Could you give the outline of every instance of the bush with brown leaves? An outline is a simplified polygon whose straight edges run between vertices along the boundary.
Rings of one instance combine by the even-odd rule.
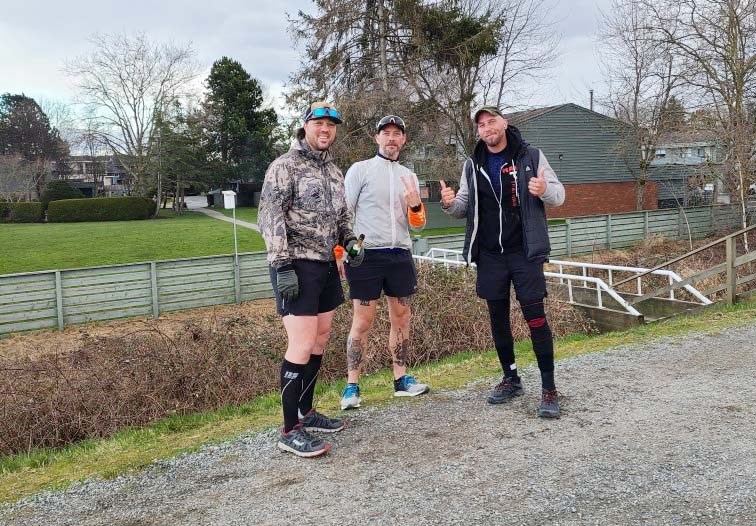
[[[183,328],[174,335],[162,331],[158,322],[133,322],[134,329],[131,333],[84,337],[74,350],[31,357],[8,357],[0,360],[0,452],[6,454],[28,451],[42,447],[59,447],[88,438],[109,436],[123,427],[143,425],[170,415],[213,410],[224,406],[243,404],[257,395],[278,389],[280,363],[286,346],[286,337],[280,319],[272,309],[248,315],[242,313],[213,317],[207,322],[185,321]],[[486,350],[492,346],[486,305],[475,296],[475,271],[420,265],[418,269],[419,293],[413,297],[412,342],[409,365],[424,363],[461,352]],[[321,379],[326,381],[344,377],[346,373],[345,346],[351,322],[351,307],[344,306],[337,310],[332,333],[321,372]],[[364,372],[372,372],[392,363],[387,348],[389,325],[385,302],[381,300],[371,336]],[[590,330],[590,325],[578,311],[566,304],[548,301],[547,310],[556,336]],[[530,334],[514,301],[512,314],[514,339],[528,338]]]

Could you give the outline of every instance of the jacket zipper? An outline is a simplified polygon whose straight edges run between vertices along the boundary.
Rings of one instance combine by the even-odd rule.
[[[500,229],[498,238],[500,246],[500,253],[504,254],[502,237],[503,231],[503,210],[502,206],[503,190],[503,180],[501,177],[501,170],[499,174],[500,182],[500,190],[499,195],[497,195],[491,181],[491,179],[482,167],[480,167],[480,170],[486,178],[497,201],[499,208],[499,225]],[[477,204],[477,198],[476,201]]]
[[[479,199],[475,163],[471,159],[471,173],[470,178],[472,181],[472,187],[474,191],[471,195],[474,195],[475,201],[473,229],[471,236],[471,240],[468,248],[467,261],[468,265],[473,263],[471,258],[473,246],[476,239],[478,229],[479,217]],[[468,179],[468,186],[470,186],[469,181]]]
[[[392,239],[392,248],[396,247],[397,243],[396,234],[396,222],[395,199],[395,193],[394,176],[393,163],[389,162],[389,166],[390,202],[391,217]]]
[[[524,208],[529,206],[529,203],[523,203],[519,198],[519,178],[518,178],[515,186],[517,193],[518,200],[520,204],[521,211],[520,216],[521,226],[523,242],[523,249],[526,259],[528,255],[527,248],[528,245],[527,240],[525,224],[526,220],[527,213]],[[526,194],[526,198],[525,201],[527,201],[529,194]],[[523,157],[521,155],[520,159]]]

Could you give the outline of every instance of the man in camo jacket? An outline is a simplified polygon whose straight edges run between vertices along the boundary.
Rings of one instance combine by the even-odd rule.
[[[313,103],[305,113],[304,124],[288,152],[272,162],[265,176],[259,207],[258,224],[267,248],[271,282],[275,293],[277,307],[287,333],[288,344],[280,372],[284,425],[278,444],[278,448],[302,457],[314,457],[327,453],[331,445],[309,432],[335,432],[343,429],[345,421],[320,414],[313,407],[313,395],[324,349],[329,337],[335,308],[345,301],[333,250],[336,245],[344,246],[349,251],[357,241],[350,227],[352,219],[345,200],[344,178],[328,151],[336,136],[336,125],[342,123],[338,111],[326,103]],[[349,262],[356,267],[362,262],[364,251]]]

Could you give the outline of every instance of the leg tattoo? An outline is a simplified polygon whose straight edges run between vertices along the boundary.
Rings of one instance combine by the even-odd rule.
[[[404,306],[408,306],[410,303],[410,297],[399,297],[398,299],[397,297],[398,304]]]
[[[400,367],[406,366],[408,356],[410,341],[409,343],[409,338],[404,338],[403,333],[400,328],[397,333],[397,339],[396,344],[394,349],[390,349],[394,358],[394,364]]]
[[[347,345],[347,359],[348,371],[358,371],[362,363],[364,348],[361,340],[356,338],[349,338]]]
[[[370,306],[371,304],[371,300],[360,300],[360,305],[363,306]]]

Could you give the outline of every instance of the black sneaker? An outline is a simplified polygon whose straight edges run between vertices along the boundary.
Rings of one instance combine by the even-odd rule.
[[[305,431],[312,432],[319,432],[332,433],[342,430],[345,426],[345,421],[342,419],[328,417],[319,413],[313,408],[304,416],[300,419],[300,423],[303,427]]]
[[[515,397],[523,394],[523,388],[519,378],[515,379],[504,377],[500,383],[496,385],[486,400],[490,404],[500,404],[508,401]]]
[[[319,438],[314,437],[307,432],[300,423],[287,433],[282,432],[277,445],[280,450],[292,453],[300,457],[310,458],[326,454],[330,448],[330,444]]]
[[[538,416],[544,418],[560,418],[560,410],[558,402],[558,394],[557,390],[548,390],[542,389],[542,400],[538,410]]]

